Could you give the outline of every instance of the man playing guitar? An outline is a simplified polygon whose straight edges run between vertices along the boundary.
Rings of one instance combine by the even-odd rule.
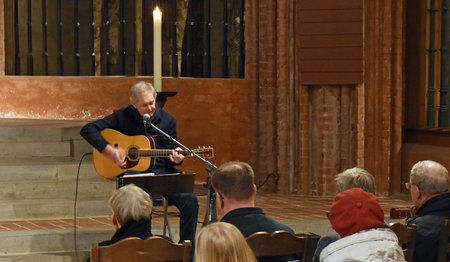
[[[113,129],[129,136],[143,135],[152,137],[155,143],[155,147],[159,149],[172,149],[171,154],[167,157],[156,158],[155,166],[144,172],[149,172],[157,174],[167,174],[180,172],[175,166],[181,164],[185,156],[180,153],[181,149],[169,139],[163,136],[149,126],[144,126],[144,115],[147,114],[150,116],[149,122],[174,138],[177,139],[176,120],[170,114],[160,108],[156,104],[156,92],[152,85],[148,82],[140,81],[131,87],[129,92],[130,100],[130,105],[116,110],[110,115],[87,124],[80,131],[81,136],[99,152],[107,154],[116,165],[122,168],[126,166],[128,161],[126,153],[124,149],[116,145],[111,144],[99,133],[105,129]],[[198,211],[198,200],[195,194],[191,193],[177,193],[173,194],[164,194],[165,198],[179,209],[180,213],[180,242],[184,240],[189,240],[194,244],[197,223]]]

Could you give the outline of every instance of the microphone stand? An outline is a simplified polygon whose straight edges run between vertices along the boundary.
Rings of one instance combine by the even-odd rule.
[[[154,129],[178,145],[182,148],[189,152],[194,156],[202,161],[206,164],[207,177],[207,181],[205,185],[208,191],[207,198],[207,208],[203,225],[204,226],[217,221],[215,192],[211,184],[211,172],[218,168],[211,162],[207,160],[200,156],[192,150],[181,143],[157,127],[153,123],[149,122],[144,122],[144,125],[150,125],[150,127]]]

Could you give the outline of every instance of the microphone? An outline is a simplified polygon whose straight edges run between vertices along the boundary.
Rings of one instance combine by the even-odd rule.
[[[146,114],[143,115],[143,121],[144,125],[148,125],[147,124],[150,119],[150,115],[146,113]]]

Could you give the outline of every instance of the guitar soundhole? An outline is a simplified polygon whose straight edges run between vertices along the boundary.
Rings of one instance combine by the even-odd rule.
[[[132,161],[136,161],[138,160],[140,156],[139,155],[139,149],[135,147],[130,147],[128,151],[128,159]]]

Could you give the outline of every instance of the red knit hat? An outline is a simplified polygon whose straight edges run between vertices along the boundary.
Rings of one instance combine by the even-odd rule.
[[[342,192],[336,195],[330,210],[329,219],[333,227],[340,236],[343,237],[351,235],[360,231],[375,228],[381,228],[384,224],[384,214],[377,197],[370,193],[366,192],[359,188],[354,188]]]

